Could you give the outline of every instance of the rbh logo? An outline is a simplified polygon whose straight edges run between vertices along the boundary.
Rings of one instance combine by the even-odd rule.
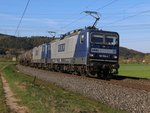
[[[58,47],[58,52],[62,52],[65,51],[65,44],[59,44]]]
[[[91,52],[96,53],[101,53],[112,54],[116,54],[118,52],[114,49],[105,49],[95,48],[91,48]]]

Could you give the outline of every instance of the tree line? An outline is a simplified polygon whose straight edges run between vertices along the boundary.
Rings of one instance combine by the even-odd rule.
[[[52,38],[41,36],[24,37],[19,37],[7,36],[0,36],[0,48],[3,49],[1,48],[9,50],[10,49],[14,49],[27,50],[32,49],[34,47],[44,43],[49,43],[52,39]]]
[[[26,51],[31,49],[35,47],[44,43],[48,43],[52,41],[54,39],[51,37],[39,36],[23,37],[17,37],[8,35],[0,34],[0,55],[4,55],[8,53],[13,55],[17,55],[21,52],[19,51]],[[150,65],[150,54],[147,54],[130,49],[124,48],[125,47],[120,47],[120,63],[149,63]]]

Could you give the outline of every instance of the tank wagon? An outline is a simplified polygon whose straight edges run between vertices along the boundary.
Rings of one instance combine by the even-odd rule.
[[[30,51],[26,51],[23,55],[22,53],[18,58],[19,63],[26,66],[30,66],[31,65],[32,55],[32,50],[28,50]]]
[[[43,44],[37,47],[35,47],[30,51],[32,58],[28,62],[30,66],[41,68],[46,68],[50,70],[65,72],[78,74],[80,75],[93,76],[97,75],[95,76],[106,78],[111,75],[116,74],[118,73],[119,63],[118,64],[119,56],[119,35],[117,32],[105,31],[97,29],[95,26],[96,23],[99,18],[95,18],[97,19],[92,27],[87,27],[83,29],[78,29],[71,32],[69,32],[65,34],[60,38],[53,41],[47,44]],[[22,56],[20,61],[23,62],[25,55],[24,53],[24,57]],[[93,13],[96,14],[98,13],[92,12],[85,12],[91,14]]]

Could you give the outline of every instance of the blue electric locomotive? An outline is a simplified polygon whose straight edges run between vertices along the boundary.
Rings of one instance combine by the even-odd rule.
[[[119,63],[118,65],[119,55],[119,37],[118,33],[114,32],[106,31],[99,30],[95,28],[87,28],[87,29],[82,31],[81,34],[82,35],[85,37],[86,37],[87,43],[87,47],[84,48],[87,54],[86,55],[87,59],[86,60],[86,73],[89,75],[93,75],[97,74],[98,76],[107,77],[111,75],[112,74],[116,74],[118,73]],[[82,38],[81,40],[83,40]]]
[[[78,30],[74,30],[74,31],[53,42],[47,47],[51,48],[51,53],[50,51],[51,56],[47,59],[47,66],[50,69],[58,71],[63,71],[72,73],[76,73],[81,75],[92,76],[107,77],[111,75],[112,74],[117,74],[119,66],[118,62],[119,56],[119,37],[118,33],[114,32],[100,30],[96,28],[90,27],[87,28]]]
[[[99,19],[100,18],[94,16],[96,20],[93,26],[87,27],[85,29],[81,29],[75,30],[64,35],[60,38],[53,41],[47,44],[43,44],[37,47],[33,48],[32,53],[31,64],[29,65],[36,67],[46,68],[50,70],[66,72],[89,76],[96,76],[106,78],[111,75],[119,73],[118,72],[119,64],[118,59],[119,61],[119,34],[116,32],[106,31],[100,30],[95,27],[95,25]],[[87,13],[93,16],[92,13],[93,14],[98,14],[96,12],[86,11],[86,13]],[[21,62],[23,62],[22,59]]]

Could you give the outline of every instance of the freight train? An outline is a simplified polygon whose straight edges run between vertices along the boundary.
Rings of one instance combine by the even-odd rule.
[[[60,38],[52,41],[52,42],[40,45],[37,47],[35,47],[31,50],[21,55],[20,54],[19,60],[20,64],[28,66],[36,67],[41,68],[45,68],[49,70],[58,71],[77,74],[79,75],[92,76],[96,76],[104,78],[108,78],[108,77],[118,73],[119,63],[118,64],[119,56],[119,35],[117,32],[105,31],[97,29],[95,26],[91,26],[93,27],[87,27],[83,29],[78,29],[67,33]]]

